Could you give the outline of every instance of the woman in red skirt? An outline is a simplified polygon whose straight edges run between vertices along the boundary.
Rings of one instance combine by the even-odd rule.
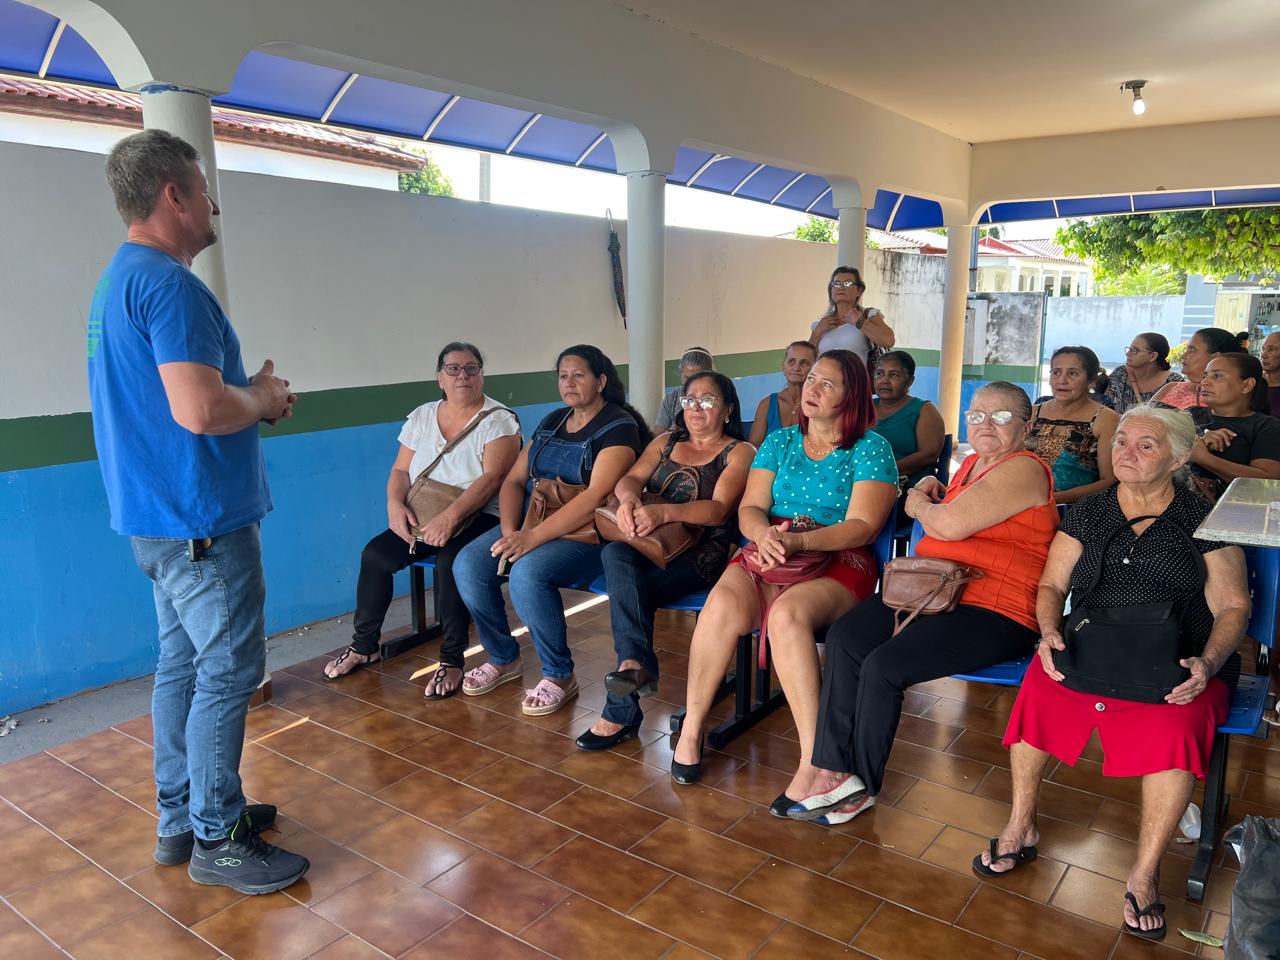
[[[1027,669],[1003,742],[1010,749],[1013,787],[1012,813],[1006,828],[973,863],[974,871],[985,878],[1004,874],[1037,856],[1036,802],[1040,780],[1051,757],[1073,766],[1096,729],[1104,754],[1104,776],[1142,776],[1142,814],[1136,861],[1128,878],[1124,915],[1125,930],[1144,939],[1163,939],[1166,927],[1157,891],[1159,863],[1193,794],[1195,781],[1205,777],[1216,727],[1226,719],[1230,686],[1239,675],[1238,649],[1251,611],[1242,550],[1224,543],[1189,539],[1211,507],[1175,477],[1187,462],[1197,435],[1187,413],[1145,404],[1127,411],[1115,433],[1112,457],[1118,484],[1078,502],[1067,516],[1051,546],[1036,600],[1041,636],[1039,659]],[[1086,593],[1090,609],[1170,602],[1184,604],[1181,623],[1184,648],[1192,653],[1179,662],[1191,674],[1159,703],[1136,702],[1070,689],[1052,655],[1073,641],[1063,637],[1064,606],[1069,591],[1079,604]],[[1195,546],[1205,561],[1203,588],[1200,566],[1191,546]],[[1102,576],[1094,588],[1091,581],[1100,564]]]

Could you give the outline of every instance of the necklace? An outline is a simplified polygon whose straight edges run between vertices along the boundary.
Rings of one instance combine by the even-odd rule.
[[[811,456],[815,459],[822,459],[831,453],[835,446],[834,443],[820,445],[818,441],[812,439],[806,434],[803,439],[806,451],[812,451]]]

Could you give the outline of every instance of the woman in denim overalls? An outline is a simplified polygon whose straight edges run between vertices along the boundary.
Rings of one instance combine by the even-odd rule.
[[[624,402],[622,383],[612,362],[594,346],[579,345],[563,350],[557,362],[559,393],[567,406],[547,415],[508,475],[500,492],[501,526],[473,540],[456,558],[454,570],[460,593],[475,622],[489,661],[465,674],[462,692],[475,697],[522,676],[519,643],[512,637],[500,588],[499,561],[510,563],[509,588],[512,604],[529,631],[542,666],[542,680],[526,694],[522,708],[527,715],[543,715],[557,711],[577,688],[559,589],[588,582],[602,572],[599,545],[561,539],[588,521],[652,436],[640,415]],[[556,478],[571,484],[587,484],[587,488],[533,530],[521,530],[527,495],[537,478]]]

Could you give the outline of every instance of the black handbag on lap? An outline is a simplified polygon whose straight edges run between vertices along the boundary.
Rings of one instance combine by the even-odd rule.
[[[1087,588],[1073,599],[1072,609],[1061,632],[1066,649],[1052,652],[1054,664],[1064,676],[1063,685],[1072,690],[1112,698],[1148,703],[1162,703],[1168,693],[1191,676],[1178,660],[1204,652],[1190,649],[1182,627],[1183,616],[1194,595],[1178,600],[1111,607],[1090,606],[1089,597],[1100,585],[1108,547],[1120,531],[1146,519],[1161,522],[1159,516],[1147,515],[1120,522],[1106,538]],[[1196,559],[1201,593],[1207,578],[1206,564],[1199,550],[1181,525],[1171,523]]]

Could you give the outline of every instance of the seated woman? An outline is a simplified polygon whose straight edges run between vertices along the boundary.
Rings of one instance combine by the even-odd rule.
[[[1037,610],[1041,638],[1039,657],[1026,672],[1003,741],[1010,750],[1013,790],[1011,817],[1004,829],[972,863],[976,874],[994,878],[1035,858],[1040,835],[1035,815],[1039,782],[1051,757],[1073,766],[1096,729],[1105,755],[1102,771],[1105,776],[1142,777],[1142,812],[1136,859],[1128,880],[1124,918],[1126,931],[1148,939],[1161,939],[1166,932],[1157,890],[1159,864],[1192,796],[1195,780],[1205,778],[1216,726],[1226,720],[1229,686],[1215,674],[1238,673],[1238,658],[1232,656],[1244,634],[1250,610],[1242,550],[1224,543],[1193,540],[1204,561],[1207,577],[1202,590],[1198,560],[1177,527],[1190,536],[1211,508],[1174,476],[1188,459],[1196,434],[1189,415],[1145,403],[1128,410],[1116,431],[1112,457],[1119,484],[1078,503],[1069,513],[1052,545],[1039,590]],[[1159,703],[1126,701],[1068,689],[1051,655],[1073,642],[1062,635],[1067,590],[1089,593],[1090,605],[1117,607],[1173,601],[1187,603],[1182,620],[1184,648],[1193,654],[1180,662],[1191,674]],[[1089,592],[1092,575],[1101,562],[1099,587]]]
[[[887,440],[892,447],[903,492],[898,500],[899,526],[909,526],[911,521],[904,513],[907,491],[935,469],[945,440],[945,427],[940,414],[934,404],[910,394],[914,379],[916,365],[913,357],[903,349],[884,353],[878,360],[874,374],[877,422],[873,429]]]
[[[1070,346],[1057,349],[1051,359],[1050,384],[1053,392],[1052,399],[1034,407],[1028,431],[1027,448],[1052,467],[1057,503],[1067,504],[1104,489],[1114,481],[1110,463],[1111,440],[1119,417],[1115,413],[1090,397],[1090,392],[1099,372],[1099,363],[1095,353],[1086,346]]]
[[[424,692],[428,700],[454,696],[461,685],[464,657],[471,620],[455,582],[453,565],[463,547],[498,524],[498,488],[519,453],[520,427],[514,413],[484,394],[483,358],[474,344],[452,341],[437,355],[437,381],[444,398],[418,406],[409,416],[399,435],[399,450],[387,484],[388,530],[370,540],[363,550],[357,584],[352,645],[324,667],[324,679],[335,680],[380,659],[380,632],[393,595],[393,575],[419,559],[437,557],[433,588],[438,599],[443,639],[440,652],[440,665]],[[430,467],[429,478],[464,489],[463,495],[436,517],[415,517],[405,500],[413,481]],[[461,437],[460,441],[432,465],[447,444]]]
[[[877,579],[876,564],[868,549],[887,519],[897,494],[897,471],[888,442],[867,429],[874,418],[866,366],[851,351],[837,350],[823,354],[810,372],[803,388],[799,424],[770,434],[755,457],[739,511],[740,530],[755,544],[762,574],[784,566],[795,553],[828,552],[831,561],[820,574],[786,588],[763,582],[751,573],[742,554],[731,563],[710,594],[695,629],[690,649],[686,713],[671,767],[674,780],[689,784],[700,778],[702,742],[710,709],[739,637],[760,628],[773,652],[773,662],[791,710],[801,747],[801,763],[790,784],[770,809],[781,817],[793,802],[808,794],[813,771],[810,756],[819,692],[819,663],[814,634],[874,592]],[[762,606],[767,610],[767,630],[762,627]]]
[[[1237,477],[1280,479],[1280,421],[1270,415],[1269,391],[1258,359],[1245,353],[1220,354],[1208,363],[1201,387],[1202,407],[1191,412],[1202,433],[1191,450],[1192,476],[1196,489],[1211,502],[1215,502],[1231,481]]]
[[[830,824],[842,823],[875,805],[900,717],[904,692],[911,685],[961,672],[968,672],[1030,653],[1036,642],[1035,602],[1037,585],[1059,520],[1048,465],[1023,448],[1032,407],[1025,393],[1012,383],[992,382],[977,390],[965,415],[972,449],[947,488],[930,476],[910,491],[906,509],[925,529],[915,555],[951,560],[978,570],[983,576],[964,586],[959,603],[952,612],[917,617],[894,637],[895,613],[877,595],[837,620],[827,634],[827,653],[813,761],[819,771],[807,796],[788,810],[788,816]]]
[[[1182,372],[1187,379],[1168,383],[1157,391],[1151,398],[1152,402],[1160,403],[1173,408],[1187,410],[1201,405],[1200,387],[1208,362],[1221,353],[1241,353],[1239,345],[1232,334],[1219,328],[1202,328],[1195,333],[1188,342],[1181,361]]]
[[[640,414],[625,403],[623,385],[612,362],[597,347],[579,344],[562,351],[557,361],[559,393],[566,405],[545,416],[527,447],[509,471],[500,491],[500,525],[477,538],[459,554],[454,570],[462,598],[473,617],[489,660],[464,675],[462,692],[475,697],[522,677],[519,644],[512,638],[499,582],[509,566],[509,591],[514,608],[528,628],[542,665],[543,679],[523,698],[523,713],[538,716],[556,712],[577,689],[559,589],[587,581],[600,574],[600,544],[592,526],[584,536],[582,527],[593,523],[594,512],[652,438]],[[537,480],[556,480],[585,487],[546,519],[532,528],[524,529],[526,495]]]
[[[708,590],[719,577],[738,538],[736,513],[755,449],[743,441],[737,394],[730,378],[712,371],[694,374],[685,384],[674,429],[656,438],[616,486],[618,527],[628,536],[645,536],[664,523],[679,522],[702,528],[699,540],[661,569],[627,542],[606,543],[601,558],[606,576],[618,669],[605,677],[608,699],[601,719],[577,738],[576,745],[583,750],[605,750],[635,735],[643,716],[638,700],[657,690],[659,663],[653,649],[654,616],[658,608],[694,592]],[[645,505],[640,500],[642,490],[663,496],[663,503]]]
[[[1137,335],[1125,351],[1126,363],[1111,370],[1105,392],[1109,404],[1118,414],[1122,414],[1133,406],[1151,399],[1157,391],[1167,384],[1184,380],[1183,375],[1171,371],[1168,359],[1170,348],[1168,341],[1163,335],[1155,332],[1145,332]]]
[[[706,347],[692,346],[685,350],[679,362],[679,373],[682,384],[686,383],[694,374],[712,370],[714,366],[714,359]],[[682,386],[673,388],[665,394],[655,421],[655,428],[664,431],[671,428],[680,411],[680,399],[683,390]]]
[[[791,342],[784,355],[782,370],[787,385],[783,389],[762,399],[757,407],[749,439],[753,447],[758,449],[768,434],[785,427],[793,426],[797,423],[801,390],[807,376],[817,357],[817,349],[810,341]]]

